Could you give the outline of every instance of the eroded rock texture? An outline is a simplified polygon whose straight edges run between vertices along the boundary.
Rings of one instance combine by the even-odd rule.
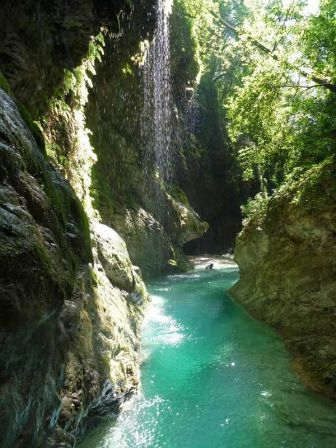
[[[335,240],[336,230],[335,160],[331,159],[318,168],[311,169],[292,187],[276,194],[269,202],[264,216],[246,224],[237,241],[235,258],[240,268],[240,281],[232,288],[232,294],[256,316],[268,322],[280,330],[289,346],[301,362],[308,377],[307,381],[313,383],[317,381],[323,389],[334,395],[336,391],[336,248]]]
[[[50,165],[20,116],[14,102],[0,90],[0,254],[0,345],[0,387],[1,391],[0,410],[0,438],[2,447],[72,446],[76,437],[97,417],[117,410],[120,403],[138,383],[139,329],[142,315],[141,308],[146,298],[145,289],[137,269],[132,267],[125,244],[113,230],[97,223],[93,223],[93,255],[91,249],[89,227],[86,216],[71,187]]]
[[[192,208],[187,199],[182,201],[168,183],[158,175],[156,156],[152,143],[153,135],[144,138],[144,129],[153,128],[153,116],[144,112],[151,106],[146,103],[144,92],[144,68],[139,60],[145,57],[144,52],[145,45],[140,45],[132,32],[127,32],[127,40],[106,39],[105,53],[102,61],[97,67],[95,86],[90,92],[86,109],[87,126],[91,131],[90,140],[98,159],[92,169],[92,192],[94,207],[98,210],[103,222],[116,230],[126,242],[132,261],[141,268],[145,279],[165,273],[191,268],[182,250],[186,242],[203,235],[208,227]],[[171,171],[171,185],[178,182],[174,167],[182,156],[174,141],[169,149],[174,166],[163,168]],[[184,126],[175,117],[172,121],[172,137],[176,134],[178,128]],[[179,83],[185,88],[189,80],[180,78]],[[171,104],[174,111],[180,105]],[[172,75],[171,83],[176,82]]]
[[[146,0],[137,5],[127,1],[46,2],[26,0],[17,5],[5,0],[0,6],[0,84],[10,96],[0,91],[0,416],[0,447],[44,447],[54,448],[74,446],[81,434],[103,416],[118,411],[120,404],[139,383],[139,333],[143,307],[148,299],[140,271],[146,277],[189,266],[181,249],[185,243],[205,232],[207,226],[192,209],[187,199],[178,197],[155,177],[155,166],[150,166],[141,146],[139,121],[143,104],[141,70],[135,60],[139,52],[139,42],[145,38],[150,40],[155,21],[153,10],[154,1]]]

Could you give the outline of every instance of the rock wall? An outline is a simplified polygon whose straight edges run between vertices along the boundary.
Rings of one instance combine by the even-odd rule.
[[[232,250],[236,234],[241,230],[241,215],[240,206],[246,196],[239,168],[227,132],[227,122],[220,89],[216,80],[216,62],[205,67],[201,62],[197,43],[190,18],[183,1],[175,1],[171,20],[172,54],[173,93],[178,113],[176,151],[179,155],[176,182],[185,192],[191,205],[209,225],[209,230],[200,238],[193,240],[184,247],[185,251],[190,254],[221,253]]]
[[[146,50],[151,43],[147,39],[141,43],[131,34],[126,41],[107,38],[104,57],[101,64],[97,65],[95,81],[96,88],[90,90],[87,106],[87,126],[91,131],[90,140],[97,156],[92,173],[92,193],[94,200],[94,206],[98,211],[104,223],[116,229],[126,241],[131,258],[141,268],[145,279],[168,272],[191,268],[182,250],[184,244],[194,238],[200,237],[208,228],[189,204],[185,207],[170,185],[166,185],[157,175],[152,145],[143,136],[144,127],[152,125],[144,120],[151,118],[145,116],[144,69],[142,64]],[[176,160],[180,156],[176,148],[172,148]],[[173,184],[176,178],[173,172],[172,177]],[[175,40],[171,45],[176,46]],[[186,79],[182,83],[187,84]]]
[[[65,70],[73,70],[81,64],[82,60],[88,53],[91,37],[98,35],[102,27],[118,38],[122,36],[123,30],[120,25],[120,20],[128,18],[127,29],[133,29],[133,35],[140,39],[142,33],[150,32],[153,25],[153,7],[155,2],[151,0],[143,0],[140,6],[136,5],[131,1],[117,0],[110,1],[102,0],[62,0],[46,2],[42,0],[23,0],[14,4],[11,0],[2,0],[0,7],[0,61],[1,71],[9,82],[16,97],[27,108],[34,119],[38,119],[50,110],[50,101],[63,89]]]
[[[0,8],[0,66],[0,91],[0,312],[0,446],[5,447],[73,447],[80,436],[101,418],[118,410],[121,402],[136,388],[139,380],[139,331],[147,295],[140,268],[132,264],[140,264],[146,276],[189,267],[181,248],[187,241],[202,234],[207,228],[190,206],[185,196],[169,190],[154,174],[153,168],[145,166],[138,143],[137,115],[133,112],[141,93],[139,72],[133,59],[144,36],[150,38],[153,27],[153,1],[134,6],[132,2],[35,2],[25,0],[14,11],[11,2],[4,1]],[[129,95],[135,101],[127,102],[120,94]],[[125,127],[127,116],[131,126]]]
[[[245,194],[242,189],[243,184],[238,166],[233,153],[233,149],[227,134],[225,113],[222,107],[214,78],[214,72],[204,73],[196,89],[193,100],[193,109],[191,113],[194,115],[195,124],[190,126],[190,130],[196,140],[198,148],[195,152],[187,152],[187,162],[181,176],[181,183],[189,198],[191,203],[199,212],[209,224],[209,231],[200,239],[194,240],[185,249],[193,254],[198,253],[215,253],[232,252],[234,245],[235,237],[241,228],[241,216],[240,205]],[[198,182],[193,182],[196,177]]]
[[[289,188],[284,188],[268,200],[263,211],[247,222],[237,240],[235,257],[240,269],[240,280],[232,289],[233,296],[247,308],[255,316],[269,323],[279,330],[295,356],[296,364],[304,379],[309,385],[336,397],[336,281],[336,247],[335,243],[336,221],[335,183],[336,165],[334,159],[329,159],[321,165],[311,169]]]
[[[139,332],[143,305],[147,296],[138,270],[132,266],[125,244],[114,231],[98,223],[92,223],[92,251],[87,217],[72,188],[49,163],[22,119],[13,101],[0,89],[0,155],[1,159],[0,234],[0,291],[1,325],[0,329],[1,359],[0,441],[2,447],[72,446],[76,438],[95,417],[117,410],[122,399],[139,383]]]

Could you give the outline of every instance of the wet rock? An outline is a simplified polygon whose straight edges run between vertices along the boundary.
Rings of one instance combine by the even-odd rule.
[[[173,209],[177,215],[177,223],[178,228],[177,235],[177,239],[178,243],[181,247],[188,242],[202,237],[204,233],[206,233],[209,227],[208,223],[201,220],[200,216],[194,211],[188,202],[183,203],[173,198],[171,195],[167,194],[168,201],[171,203]]]
[[[142,305],[143,301],[143,299],[142,295],[138,292],[134,292],[129,295],[129,296],[133,303],[140,305]]]
[[[336,231],[336,214],[335,185],[336,167],[335,162],[331,160],[307,175],[289,188],[278,193],[269,202],[266,214],[261,220],[247,222],[237,241],[235,258],[240,268],[240,280],[232,289],[233,296],[255,315],[276,327],[283,335],[288,345],[300,359],[304,369],[312,379],[312,383],[318,383],[317,388],[327,390],[329,394],[336,395],[335,380],[336,350],[336,247],[335,239]]]
[[[58,448],[72,446],[77,435],[85,431],[93,402],[96,415],[105,415],[118,410],[118,405],[139,382],[139,338],[142,315],[141,306],[147,299],[146,290],[137,269],[132,266],[125,244],[115,231],[98,223],[93,224],[93,253],[85,214],[71,187],[47,162],[20,116],[13,101],[0,90],[0,160],[1,164],[0,201],[0,369],[1,373],[0,434],[0,447],[7,448],[14,446]],[[138,300],[136,304],[128,297],[133,293]]]
[[[145,279],[161,274],[169,272],[184,271],[192,268],[187,259],[183,253],[182,246],[188,241],[194,238],[199,238],[208,228],[207,223],[201,221],[199,217],[193,209],[189,205],[185,205],[175,200],[164,191],[160,200],[163,201],[167,216],[159,221],[151,212],[139,206],[136,210],[130,209],[124,210],[124,214],[120,212],[112,218],[113,224],[118,230],[126,242],[132,262],[136,263],[140,267]],[[149,205],[148,208],[154,208],[154,206]]]
[[[122,395],[118,395],[115,390],[111,382],[107,380],[104,384],[101,391],[100,395],[91,403],[89,410],[89,416],[105,416],[117,413],[122,402]]]
[[[144,278],[147,279],[151,276],[166,272],[169,267],[168,260],[174,258],[174,254],[173,245],[167,233],[161,223],[157,221],[151,213],[140,206],[137,210],[129,209],[121,211],[113,218],[113,224],[123,237],[127,245],[132,262],[141,268]]]
[[[94,233],[97,246],[99,262],[100,260],[107,276],[111,282],[113,284],[127,291],[133,290],[133,277],[132,266],[125,243],[118,233],[111,228],[98,222],[92,222],[92,228]]]
[[[82,208],[69,184],[50,166],[21,117],[15,103],[0,89],[0,160],[1,168],[0,191],[0,323],[1,327],[0,368],[5,378],[11,378],[1,384],[0,423],[0,443],[3,448],[20,444],[26,447],[39,445],[48,430],[45,423],[59,405],[57,393],[61,386],[62,370],[66,361],[64,345],[59,338],[62,332],[59,326],[61,310],[64,304],[74,299],[77,279],[81,270],[90,260],[90,239],[85,229],[86,219]],[[71,222],[81,238],[75,245],[65,238],[66,222]],[[69,322],[62,326],[67,339],[71,333]]]

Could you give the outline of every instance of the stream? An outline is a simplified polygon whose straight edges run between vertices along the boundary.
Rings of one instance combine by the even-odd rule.
[[[242,308],[232,301],[227,291],[238,278],[238,272],[233,264],[229,263],[209,272],[201,265],[190,273],[166,277],[149,285],[152,301],[147,311],[143,329],[143,360],[141,373],[142,391],[125,404],[123,411],[117,419],[108,420],[89,434],[79,447],[84,448],[275,448],[281,447],[302,448],[331,448],[336,446],[336,419],[335,404],[312,392],[308,391],[291,370],[290,357],[282,341],[272,329],[248,316]]]

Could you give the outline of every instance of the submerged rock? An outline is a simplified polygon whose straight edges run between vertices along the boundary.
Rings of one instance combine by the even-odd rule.
[[[237,240],[235,258],[240,268],[240,280],[231,290],[234,297],[243,304],[256,316],[276,327],[283,335],[289,346],[300,361],[304,379],[312,386],[336,396],[336,200],[336,190],[335,186],[336,166],[334,158],[318,166],[311,169],[289,188],[284,189],[269,200],[265,214],[246,223],[244,228]]]

